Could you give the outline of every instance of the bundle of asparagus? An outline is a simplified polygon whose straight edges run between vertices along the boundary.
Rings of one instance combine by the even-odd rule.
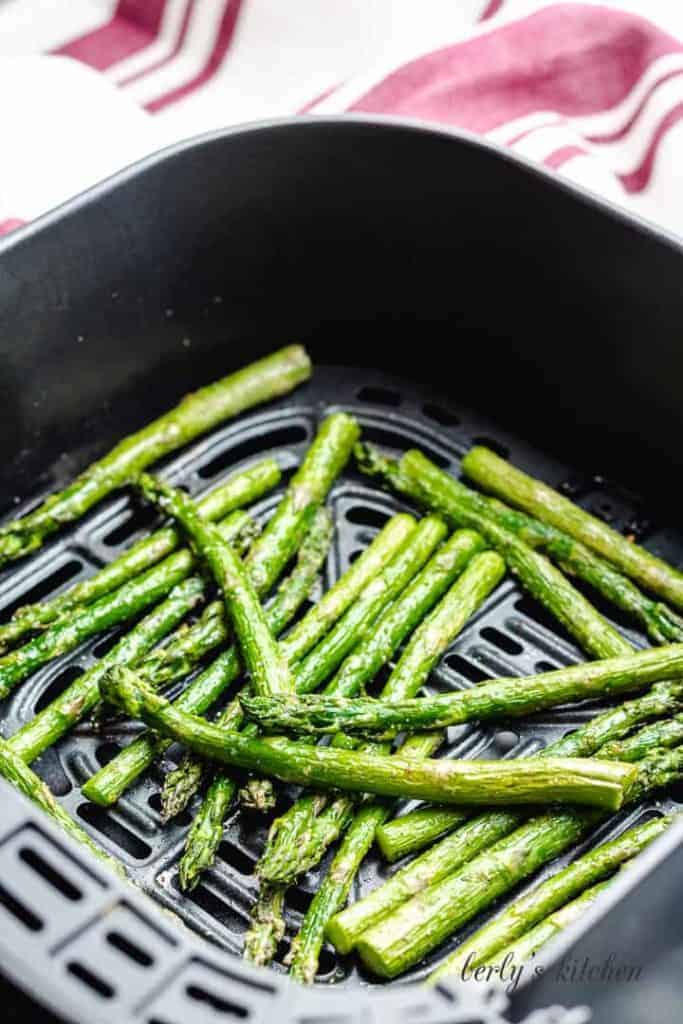
[[[0,563],[31,553],[61,526],[74,522],[114,489],[130,484],[169,521],[110,564],[50,601],[24,606],[0,627],[0,696],[6,696],[37,669],[111,626],[138,620],[102,658],[9,739],[0,743],[0,772],[72,836],[121,870],[63,810],[29,764],[103,701],[150,727],[82,786],[85,798],[109,807],[175,740],[186,749],[179,766],[167,774],[161,797],[164,818],[176,816],[207,782],[178,867],[181,888],[191,889],[213,862],[233,800],[260,811],[273,805],[281,780],[304,786],[300,798],[274,821],[257,870],[261,887],[244,952],[256,963],[270,962],[285,931],[286,889],[340,842],[290,950],[291,974],[305,984],[314,980],[325,936],[344,954],[355,949],[371,971],[386,978],[401,974],[482,910],[619,810],[683,774],[683,621],[668,603],[683,609],[683,575],[482,446],[472,449],[463,461],[464,472],[493,498],[473,490],[413,450],[395,461],[360,441],[354,416],[339,411],[325,419],[263,533],[245,509],[280,481],[278,463],[269,457],[226,480],[198,502],[144,471],[151,463],[248,407],[284,393],[309,376],[311,364],[302,348],[292,346],[190,396],[172,411],[132,436],[33,512],[0,529]],[[525,678],[497,678],[454,694],[420,695],[441,656],[502,581],[506,570],[568,631],[591,661]],[[599,899],[612,874],[670,826],[671,818],[661,817],[636,826],[533,887],[455,950],[434,977],[505,957],[524,960]],[[324,502],[354,450],[361,470],[429,514],[418,520],[403,511],[389,520],[349,570],[289,629],[326,560],[334,525]],[[525,716],[560,704],[608,698],[620,702],[535,756],[510,761],[434,758],[451,725]],[[343,909],[363,860],[375,840],[389,861],[424,850],[371,894]],[[658,647],[638,651],[573,584],[577,578],[631,618]],[[185,679],[212,657],[172,703],[159,690],[171,682]],[[420,808],[392,819],[393,798],[425,800]],[[386,665],[391,671],[377,698],[364,692]],[[204,717],[223,696],[225,702],[212,721]],[[334,738],[329,746],[315,744],[326,733]]]

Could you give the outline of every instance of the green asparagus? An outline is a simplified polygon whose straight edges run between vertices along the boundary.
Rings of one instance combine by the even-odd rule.
[[[103,458],[92,464],[61,492],[53,495],[32,512],[0,528],[0,565],[36,550],[51,533],[79,519],[93,506],[113,491],[129,482],[142,469],[186,444],[215,426],[248,408],[286,393],[311,375],[310,361],[302,346],[289,346],[185,397],[176,407],[141,430],[122,441]]]
[[[279,651],[277,642],[269,628],[264,610],[241,562],[230,546],[226,544],[214,525],[202,519],[194,502],[183,492],[159,481],[148,474],[142,474],[135,482],[146,498],[172,516],[185,532],[201,559],[208,565],[225,603],[226,610],[239,643],[242,657],[249,674],[254,692],[261,695],[274,696],[293,692],[294,683],[288,664]]]
[[[359,464],[364,471],[377,474],[394,489],[444,516],[458,526],[465,526],[477,530],[503,556],[509,569],[532,596],[539,600],[578,643],[586,653],[596,658],[614,657],[632,650],[631,646],[544,555],[535,550],[513,532],[463,499],[460,484],[450,475],[433,464],[420,451],[410,450],[396,463],[373,452],[368,457],[368,448],[360,448]]]
[[[285,924],[283,914],[284,892],[278,887],[271,887],[261,891],[257,902],[254,906],[249,930],[245,938],[244,953],[245,959],[259,966],[264,966],[271,962],[276,953],[277,945],[285,935]]]
[[[595,811],[566,809],[547,812],[531,819],[516,830],[442,880],[429,886],[365,932],[356,947],[366,966],[381,977],[395,977],[439,945],[444,939],[524,878],[562,852],[584,835],[589,828],[604,816]],[[636,802],[650,791],[680,779],[683,772],[683,747],[672,751],[656,750],[638,765],[638,775],[628,794],[629,802]]]
[[[247,563],[250,581],[260,595],[268,591],[300,543],[316,512],[316,501],[321,501],[348,457],[359,427],[351,417],[339,412],[324,421],[299,470],[293,477],[277,511],[251,552]],[[301,658],[319,639],[365,584],[388,548],[395,549],[411,528],[413,521],[409,516],[394,517],[363,558],[359,559],[347,576],[321,600],[287,638],[291,650]],[[144,733],[91,779],[83,789],[84,793],[97,792],[97,800],[114,803],[122,793],[169,745],[165,740]],[[238,675],[240,663],[234,646],[221,654],[207,670],[194,680],[179,699],[179,708],[202,715]]]
[[[621,865],[635,856],[666,830],[673,821],[672,817],[659,817],[630,829],[616,838],[593,849],[516,900],[466,940],[438,969],[430,978],[434,981],[446,975],[460,974],[464,966],[472,967],[488,962],[505,946],[522,935],[544,918],[590,886],[611,874]]]
[[[474,556],[460,577],[413,634],[380,696],[381,701],[393,702],[405,695],[417,692],[440,657],[474,612],[502,578],[505,567],[499,556],[491,552],[484,552]],[[295,834],[279,831],[268,843],[259,864],[259,875],[272,882],[291,882],[320,859],[327,847],[321,842],[322,838],[312,826],[306,826],[307,842]],[[338,676],[327,686],[326,693],[334,693],[340,681]],[[339,821],[347,821],[346,808],[338,808]],[[350,808],[349,797],[339,799]],[[378,753],[388,753],[388,748],[377,748]],[[341,737],[337,737],[335,747],[340,745]],[[338,836],[330,833],[330,841]]]
[[[484,447],[474,447],[463,460],[463,468],[468,475],[487,490],[503,496],[514,504],[527,510],[540,519],[566,532],[597,552],[647,589],[659,595],[679,608],[683,608],[683,574],[645,549],[631,542],[627,538],[556,491],[550,486],[532,478]]]
[[[49,788],[13,750],[5,740],[0,739],[0,775],[49,816],[64,832],[106,864],[118,875],[126,878],[126,873],[121,863],[108,855],[94,843],[86,831],[79,826],[61,806],[55,798]]]
[[[160,732],[212,760],[251,770],[259,770],[282,781],[392,796],[439,800],[445,803],[484,804],[577,803],[616,811],[638,775],[634,766],[592,759],[526,759],[519,762],[487,761],[410,760],[293,743],[283,739],[258,740],[236,732],[227,732],[199,718],[178,710],[131,671],[119,666],[108,669],[99,685],[102,696],[134,718],[140,718]]]
[[[113,626],[129,620],[163,599],[176,585],[189,576],[194,566],[193,556],[188,549],[180,549],[137,577],[91,604],[74,610],[63,622],[59,621],[21,647],[0,658],[0,697],[6,697],[13,688],[43,664],[74,649],[86,640]],[[230,541],[244,529],[252,530],[250,517],[245,512],[235,511],[224,520],[219,528],[225,540]]]
[[[80,582],[48,601],[20,607],[9,622],[0,626],[0,655],[31,631],[44,629],[58,620],[63,621],[74,609],[91,603],[121,586],[170,554],[181,544],[181,536],[175,529],[168,527],[143,538],[112,562],[87,579]],[[273,458],[268,458],[243,471],[235,474],[210,492],[197,503],[202,516],[210,521],[220,520],[236,509],[250,504],[279,483],[281,474],[277,463]]]
[[[605,755],[612,759],[627,762],[639,761],[644,756],[644,752],[652,748],[653,744],[661,748],[670,748],[675,747],[683,743],[683,714],[679,714],[674,717],[654,722],[646,726],[637,732],[620,741],[614,740],[603,748]]]
[[[349,609],[332,630],[295,668],[295,688],[305,690],[316,685],[333,671],[349,650],[366,635],[382,610],[406,585],[427,560],[444,535],[445,528],[442,522],[434,517],[426,517],[418,525],[395,555],[369,584],[362,595]],[[326,824],[339,828],[350,819],[350,807],[338,808],[326,820]],[[204,863],[208,855],[206,851],[195,858],[187,846],[186,854]],[[329,843],[335,837],[333,829],[326,828]],[[253,726],[248,733],[254,735]],[[236,727],[233,718],[232,728]]]
[[[333,532],[331,517],[325,508],[321,508],[317,513],[312,525],[299,550],[295,566],[279,587],[276,595],[266,611],[268,625],[275,637],[287,626],[309,594],[320,569],[327,555]],[[161,809],[163,821],[168,821],[182,811],[199,788],[206,768],[205,761],[186,751],[177,768],[166,775],[161,795]],[[238,702],[232,700],[215,719],[215,724],[225,728],[236,728],[241,722],[241,711]]]
[[[443,819],[448,808],[435,808],[439,815],[440,832],[429,838],[435,839],[446,830],[455,829],[395,874],[385,883],[367,896],[336,915],[328,926],[327,935],[341,953],[347,953],[354,947],[361,935],[403,903],[429,886],[445,878],[479,853],[510,833],[522,823],[524,816],[518,810],[486,811],[463,823],[463,812],[454,807],[451,823],[445,823]],[[637,722],[666,711],[667,696],[674,686],[669,683],[655,687],[641,698],[605,712],[546,748],[537,756],[588,757],[600,751],[602,757],[609,741],[622,736]],[[642,761],[638,772],[644,774]]]
[[[284,702],[248,695],[240,699],[248,716],[267,729],[316,734],[332,734],[341,731],[391,739],[397,732],[441,728],[477,719],[522,716],[571,701],[611,697],[634,691],[657,681],[683,675],[683,643],[643,650],[629,655],[576,665],[521,679],[517,677],[493,680],[467,690],[426,698],[415,698],[390,703],[367,698],[341,698],[324,695],[310,695]]]
[[[641,626],[656,644],[683,641],[683,620],[666,605],[641,592],[630,579],[583,544],[555,527],[508,506],[498,500],[481,495],[454,478],[450,478],[449,491],[451,514],[457,522],[471,517],[472,523],[490,522],[493,530],[497,527],[515,536],[530,547],[542,551],[566,572],[579,578]],[[418,498],[414,483],[399,470],[401,465],[383,456],[370,445],[357,444],[356,455],[361,470],[372,476],[377,476],[392,488],[414,499]]]
[[[587,889],[575,899],[551,913],[538,924],[496,954],[495,961],[499,964],[515,965],[519,968],[534,957],[538,951],[562,931],[581,918],[594,904],[597,899],[610,885],[613,880],[611,878]],[[461,977],[467,981],[468,964]]]

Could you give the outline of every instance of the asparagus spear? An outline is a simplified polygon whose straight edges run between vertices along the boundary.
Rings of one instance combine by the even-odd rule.
[[[667,829],[674,819],[669,816],[662,816],[630,829],[616,838],[593,849],[516,900],[466,940],[429,978],[434,981],[446,975],[461,974],[464,966],[472,967],[488,962],[505,946],[525,933],[549,914],[559,908],[588,887],[610,875],[621,865],[635,856]]]
[[[91,603],[121,586],[170,554],[181,544],[181,537],[175,529],[168,527],[143,538],[112,562],[87,579],[76,584],[68,590],[48,601],[24,606],[15,611],[10,622],[0,626],[0,655],[29,632],[44,629],[58,620],[62,621],[77,608]],[[281,474],[277,463],[273,458],[268,458],[241,472],[234,474],[198,502],[198,508],[202,516],[210,521],[220,520],[236,509],[250,504],[279,483]]]
[[[502,949],[496,955],[496,962],[501,963],[522,965],[534,957],[538,950],[548,943],[562,931],[581,918],[593,905],[598,898],[609,886],[613,879],[608,879],[587,889],[575,899],[551,913],[537,925]]]
[[[292,555],[315,513],[315,501],[323,498],[346,459],[358,428],[353,418],[340,413],[329,417],[324,421],[299,470],[292,479],[277,512],[252,550],[247,564],[250,581],[260,595],[267,592]],[[356,595],[356,587],[362,588],[387,549],[397,544],[412,527],[412,518],[404,516],[394,518],[363,557],[352,568],[352,572],[332,590],[292,632],[287,639],[299,658],[322,636],[329,625]],[[85,785],[84,793],[97,792],[96,800],[114,803],[122,793],[169,745],[164,739],[142,734]],[[207,670],[195,679],[179,699],[181,709],[202,715],[237,676],[240,666],[236,650],[231,648],[221,654]]]
[[[245,959],[259,966],[264,966],[270,963],[276,952],[278,944],[285,935],[285,924],[283,915],[284,893],[280,887],[270,887],[260,892],[259,899],[253,908],[250,927],[245,938],[244,953]]]
[[[486,811],[462,824],[463,812],[453,808],[453,820],[446,826],[441,818],[441,829],[456,829],[396,873],[384,884],[334,917],[328,926],[327,935],[341,953],[348,953],[356,944],[361,935],[403,903],[429,886],[445,878],[479,853],[513,831],[524,819],[519,811]],[[668,683],[638,699],[603,713],[576,730],[547,747],[537,756],[588,757],[600,750],[602,757],[609,741],[624,735],[636,722],[665,711],[666,695],[674,686]],[[448,808],[435,808],[442,816]],[[642,761],[638,772],[645,774]]]
[[[567,810],[546,812],[531,819],[515,831],[441,881],[424,890],[365,932],[356,946],[363,961],[373,972],[383,977],[394,977],[421,959],[453,932],[531,873],[561,853],[582,836],[601,817],[597,811]],[[645,793],[679,779],[683,773],[683,748],[672,751],[656,751],[642,762],[638,779],[629,793],[629,802],[641,799]]]
[[[156,685],[162,681],[168,681],[170,660],[166,662],[153,652],[150,657],[149,668],[140,660],[155,643],[169,633],[201,599],[203,590],[201,582],[197,577],[192,577],[176,587],[165,601],[160,604],[128,633],[99,661],[75,680],[60,694],[11,737],[7,744],[24,761],[29,764],[88,714],[100,700],[99,682],[107,669],[116,664],[137,664],[147,681]],[[187,633],[182,633],[178,642],[187,655]],[[178,646],[167,649],[171,660]],[[155,678],[155,672],[159,672],[160,679]]]
[[[472,490],[460,481],[450,478],[449,497],[453,507],[451,513],[458,522],[457,514],[471,518],[473,523],[487,521],[514,535],[529,546],[542,551],[556,562],[564,571],[581,579],[644,628],[655,643],[683,641],[683,621],[666,605],[641,592],[630,579],[587,547],[556,527],[529,516],[495,499],[486,497]],[[383,456],[370,445],[358,444],[355,449],[357,460],[362,471],[373,476],[378,476],[392,488],[413,498],[418,498],[414,483],[399,470],[401,465]]]
[[[417,692],[442,654],[474,612],[499,582],[504,572],[504,562],[493,552],[485,552],[474,556],[460,577],[411,637],[403,654],[380,695],[381,702],[393,702],[405,695]],[[321,842],[322,837],[307,823],[306,828],[307,838],[305,842],[295,833],[291,835],[279,828],[269,840],[259,863],[259,875],[272,882],[289,882],[315,864],[322,856],[326,848]],[[327,693],[333,693],[339,684],[338,676],[327,687]],[[339,820],[346,821],[346,812],[338,810]],[[377,752],[388,753],[389,747],[382,746]],[[340,798],[349,806],[349,798]],[[340,746],[341,736],[334,745]],[[287,814],[295,813],[295,806]]]
[[[510,530],[463,498],[461,485],[451,476],[433,464],[420,451],[410,450],[397,463],[363,447],[357,449],[360,469],[373,475],[378,475],[396,491],[441,514],[458,526],[465,526],[478,530],[504,558],[510,570],[530,594],[542,603],[589,655],[598,658],[613,657],[631,650],[631,645],[603,618],[550,561]]]
[[[389,738],[401,731],[413,732],[424,729],[443,728],[475,719],[484,720],[493,717],[519,717],[566,702],[615,696],[642,688],[655,681],[683,675],[683,643],[640,651],[624,656],[563,668],[523,679],[515,677],[493,680],[468,690],[426,698],[416,698],[388,703],[367,698],[341,698],[324,695],[310,695],[286,702],[246,695],[240,699],[245,712],[264,728],[314,734],[328,734],[342,731]]]
[[[193,556],[187,548],[172,554],[155,566],[90,605],[75,609],[63,622],[57,621],[43,633],[30,640],[26,645],[11,652],[0,659],[0,697],[5,697],[17,685],[43,664],[74,649],[86,640],[108,628],[129,620],[164,598],[176,585],[189,576],[193,566]],[[251,532],[253,528],[249,517],[245,512],[237,511],[228,516],[219,526],[222,536],[229,541],[246,527]]]
[[[683,608],[683,574],[645,549],[633,543],[605,523],[584,510],[546,484],[532,478],[484,447],[474,447],[463,460],[463,468],[468,475],[486,489],[500,495],[546,522],[564,531],[601,555],[647,589],[659,595],[679,608]]]
[[[310,361],[302,346],[289,346],[185,397],[177,406],[136,433],[123,440],[104,457],[91,465],[62,491],[51,496],[34,511],[0,528],[0,565],[36,550],[50,534],[82,517],[88,510],[113,491],[127,483],[145,467],[183,446],[220,423],[255,405],[285,393],[310,376]]]
[[[644,755],[644,751],[650,750],[653,745],[662,748],[670,748],[675,747],[683,743],[683,715],[679,714],[672,718],[654,722],[635,733],[620,741],[614,741],[604,746],[604,753],[611,759],[628,762],[639,761]]]
[[[281,584],[275,597],[266,612],[269,628],[276,637],[287,626],[309,594],[319,571],[326,557],[332,536],[333,528],[330,514],[324,508],[319,510],[298,552],[296,563],[291,573]],[[161,794],[162,820],[168,821],[182,811],[201,784],[206,765],[204,761],[187,751],[177,768],[167,774]],[[237,728],[241,721],[241,708],[237,701],[231,701],[215,718],[215,724],[224,728]]]
[[[294,682],[287,663],[280,653],[275,639],[269,628],[264,610],[241,562],[230,546],[224,542],[214,525],[201,519],[195,504],[185,493],[162,483],[148,474],[142,474],[136,482],[147,499],[171,515],[182,527],[200,556],[208,565],[225,603],[226,611],[233,625],[254,692],[258,694],[270,696],[292,693]]]
[[[135,718],[140,718],[167,736],[217,762],[252,770],[257,769],[282,781],[338,788],[356,792],[373,792],[381,795],[440,800],[445,803],[492,804],[563,802],[618,809],[636,777],[634,766],[596,760],[536,758],[515,762],[477,761],[456,762],[427,759],[418,761],[298,744],[277,738],[266,741],[223,730],[199,718],[178,710],[129,670],[119,666],[109,669],[99,684],[102,696]]]
[[[348,610],[332,630],[308,656],[295,667],[294,677],[296,688],[305,690],[316,685],[334,670],[350,649],[369,631],[380,612],[402,589],[427,560],[446,532],[442,522],[434,517],[426,517],[415,529],[395,555],[369,584],[362,595]],[[205,850],[198,856],[188,846],[185,851],[188,859],[202,863],[213,859],[213,854]],[[338,823],[348,819],[349,812],[345,810],[338,815]],[[248,734],[253,736],[255,732],[251,727]],[[233,717],[232,728],[236,727]],[[205,842],[203,835],[199,840]]]
[[[598,715],[579,730],[553,744],[547,751],[564,756],[585,756],[602,747],[603,755],[621,760],[632,760],[628,753],[632,747],[625,748],[623,757],[617,756],[622,748],[610,744],[626,734],[635,726],[649,719],[678,712],[683,708],[683,684],[678,682],[657,683],[647,693]],[[451,808],[427,805],[378,827],[377,843],[386,859],[393,862],[409,854],[425,848],[462,823],[466,815]],[[676,735],[676,729],[662,724],[664,736]],[[419,737],[410,737],[407,746]],[[667,746],[666,742],[660,741],[659,746]],[[640,742],[634,739],[634,746]]]
[[[72,838],[85,847],[99,860],[105,863],[118,875],[127,877],[122,864],[110,856],[94,843],[86,831],[80,827],[60,805],[48,787],[14,751],[5,740],[0,739],[0,775],[43,811]]]

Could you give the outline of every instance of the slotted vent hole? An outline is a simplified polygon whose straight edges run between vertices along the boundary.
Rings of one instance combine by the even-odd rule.
[[[373,424],[363,426],[363,438],[377,445],[402,452],[411,447],[415,447],[415,439],[388,429]],[[450,464],[450,460],[423,439],[420,439],[418,446],[426,456],[442,468],[447,468]]]
[[[114,996],[115,992],[114,988],[106,981],[88,967],[77,961],[70,961],[67,965],[67,970],[75,977],[102,998],[106,999],[110,999]]]
[[[546,660],[540,660],[535,663],[534,669],[536,673],[543,673],[557,670],[558,666],[551,662]]]
[[[436,422],[441,426],[452,427],[460,425],[461,421],[459,417],[453,412],[433,403],[427,403],[422,406],[422,410],[425,415]]]
[[[246,932],[248,925],[246,920],[232,909],[229,904],[219,897],[205,885],[200,884],[185,897],[218,922],[233,935],[241,935]],[[179,884],[175,879],[175,883],[179,890]]]
[[[504,652],[511,655],[520,655],[523,651],[523,646],[505,633],[491,626],[487,626],[482,629],[480,633],[481,637],[485,639]]]
[[[352,505],[346,512],[346,519],[351,523],[379,530],[383,528],[388,520],[388,514],[381,510],[368,505]]]
[[[0,883],[0,904],[20,922],[32,932],[37,932],[43,929],[44,925],[42,919],[37,915],[13,894]]]
[[[208,1005],[214,1012],[242,1019],[246,1018],[249,1014],[246,1008],[230,1001],[202,986],[191,984],[186,987],[185,991],[188,998],[196,1002]]]
[[[402,399],[400,394],[393,390],[386,388],[365,386],[357,394],[357,398],[361,401],[393,407],[398,407],[401,403]]]
[[[319,976],[326,976],[336,969],[338,962],[336,955],[330,950],[324,947],[320,952],[319,957],[319,962],[317,974]]]
[[[107,932],[106,939],[109,944],[135,963],[143,967],[150,967],[154,962],[154,958],[138,945],[121,933],[117,931]]]
[[[445,660],[447,665],[454,671],[472,682],[477,683],[481,682],[490,678],[487,673],[472,663],[457,654],[449,654]]]
[[[515,607],[518,612],[529,618],[555,636],[561,635],[568,638],[568,635],[558,622],[543,606],[531,598],[525,595],[515,602]]]
[[[150,846],[128,829],[109,815],[105,809],[90,803],[82,803],[77,809],[77,813],[80,818],[130,855],[138,860],[143,860],[150,856],[151,850]]]
[[[119,641],[123,635],[122,630],[118,629],[96,644],[93,650],[93,654],[96,659],[100,659],[110,652]]]
[[[349,564],[352,564],[359,559],[364,552],[364,548],[358,548],[350,553],[348,557]]]
[[[228,842],[222,842],[219,848],[219,854],[222,859],[242,875],[249,876],[253,874],[255,863],[250,857],[237,847]]]
[[[287,902],[292,909],[304,915],[308,910],[315,894],[298,887],[290,889],[287,895]]]
[[[117,547],[137,533],[150,529],[158,520],[158,512],[151,506],[141,505],[133,508],[122,523],[117,526],[103,538],[103,543],[111,547]]]
[[[41,601],[62,587],[81,572],[83,564],[80,560],[72,558],[49,574],[2,609],[3,620],[8,619],[20,608],[26,605],[36,603]]]
[[[97,748],[95,753],[98,763],[103,767],[113,760],[121,751],[121,747],[113,741],[100,744]]]
[[[297,445],[306,441],[310,435],[307,430],[302,424],[298,424],[270,430],[265,433],[255,433],[250,437],[226,449],[198,469],[200,477],[205,479],[215,477],[224,470],[254,456],[262,456],[266,450],[291,445]]]
[[[34,706],[34,711],[36,714],[41,711],[56,698],[83,673],[83,669],[77,666],[69,666],[61,671],[53,678],[40,695]]]
[[[49,863],[35,850],[29,847],[22,847],[19,852],[19,859],[47,882],[67,899],[73,902],[77,902],[82,899],[82,891],[53,866]]]

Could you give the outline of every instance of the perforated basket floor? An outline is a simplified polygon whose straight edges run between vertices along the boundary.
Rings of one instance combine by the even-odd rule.
[[[143,900],[139,905],[113,880],[103,881],[99,869],[82,869],[52,832],[20,799],[8,799],[0,818],[0,915],[3,937],[16,952],[19,972],[27,943],[44,957],[49,979],[41,989],[65,985],[84,1020],[125,1020],[125,1013],[151,1024],[172,1024],[254,1014],[285,992],[282,961],[319,881],[320,871],[310,872],[288,896],[287,933],[270,974],[240,968],[238,974],[207,945],[184,935]],[[650,521],[639,501],[598,476],[577,476],[478,415],[418,393],[407,384],[368,372],[328,367],[317,369],[313,381],[282,401],[228,425],[164,465],[166,476],[196,495],[266,453],[275,454],[288,478],[324,415],[343,407],[359,418],[365,437],[392,453],[416,446],[456,474],[461,456],[473,442],[483,442],[572,495],[574,499],[674,562],[682,549],[680,534]],[[239,954],[257,889],[254,868],[272,817],[236,812],[229,819],[217,862],[190,897],[178,892],[177,864],[192,810],[168,827],[159,817],[159,790],[168,759],[143,778],[109,811],[83,800],[79,786],[138,731],[132,723],[81,725],[33,765],[70,813],[78,818],[100,844],[123,861],[140,889],[181,918],[192,931],[228,953]],[[509,578],[501,585],[452,646],[429,681],[432,692],[470,686],[496,675],[524,675],[573,663],[583,656],[574,644]],[[59,592],[113,558],[152,525],[154,519],[125,496],[104,504],[76,529],[49,545],[37,557],[0,577],[0,614],[4,618],[18,605]],[[338,528],[326,571],[326,586],[339,577],[391,514],[403,506],[350,470],[335,486],[329,499]],[[446,757],[509,757],[539,749],[595,713],[595,705],[555,711],[520,723],[451,729]],[[113,632],[48,665],[23,684],[2,709],[2,732],[8,738],[116,640]],[[324,948],[318,981],[383,992],[355,963]],[[676,792],[621,815],[589,842],[647,817],[679,806]],[[372,852],[358,877],[353,898],[364,895],[392,871]],[[402,980],[419,980],[479,923],[477,919]],[[425,998],[424,1021],[446,995],[415,997],[399,986],[401,1014],[407,1021],[414,998]],[[500,1020],[501,1004],[492,1003],[466,1020]],[[256,506],[265,521],[281,496],[278,491]],[[221,993],[238,985],[238,996],[211,995],[214,971],[221,974]],[[617,624],[635,644],[644,645],[645,639],[620,620]],[[276,814],[293,799],[295,790],[283,789]],[[364,998],[353,1007],[380,1005]],[[452,1001],[447,1019],[458,1020]],[[301,993],[301,1006],[314,996]]]

